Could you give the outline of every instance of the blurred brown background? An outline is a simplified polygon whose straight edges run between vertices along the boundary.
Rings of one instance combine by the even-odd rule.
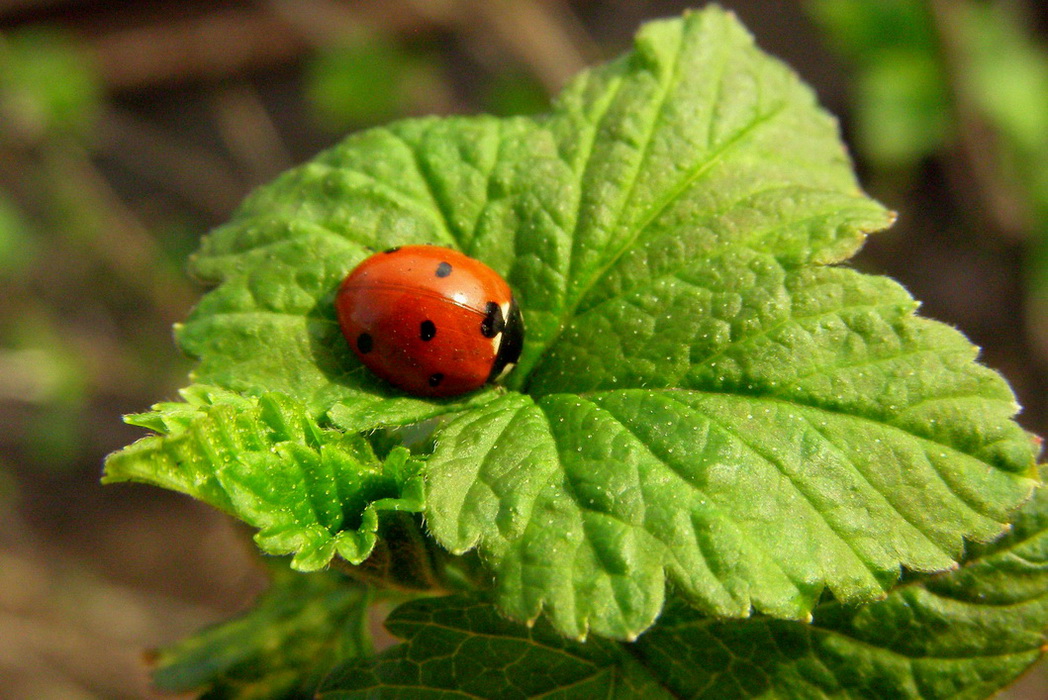
[[[397,117],[433,113],[535,113],[581,67],[619,54],[643,20],[680,13],[690,3],[575,0],[329,0],[187,1],[0,0],[0,698],[151,698],[143,652],[244,608],[263,585],[247,540],[226,518],[200,504],[154,488],[98,485],[103,456],[140,436],[119,418],[174,395],[190,367],[171,342],[170,325],[184,317],[199,292],[183,273],[183,262],[206,230],[224,221],[248,190],[334,143],[346,133]],[[791,64],[840,118],[867,189],[901,214],[896,228],[874,238],[855,263],[864,270],[892,275],[925,302],[922,313],[958,326],[984,349],[984,362],[1006,374],[1026,408],[1020,419],[1029,430],[1048,434],[1048,334],[1042,326],[1048,295],[1048,63],[1043,45],[1048,18],[1046,3],[835,0],[768,2],[722,1],[739,15],[764,49]],[[1037,669],[1009,697],[1048,698],[1044,669]]]

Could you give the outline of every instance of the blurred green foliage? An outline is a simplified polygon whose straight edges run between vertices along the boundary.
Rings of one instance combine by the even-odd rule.
[[[439,57],[376,32],[362,32],[319,50],[307,64],[305,89],[307,97],[322,125],[335,132],[389,120],[417,110],[433,93],[441,90]]]
[[[964,175],[972,189],[979,191],[982,219],[967,222],[974,231],[989,225],[1008,237],[1018,236],[1026,247],[1029,330],[1043,357],[1048,359],[1048,49],[1038,40],[1021,3],[1004,1],[866,0],[809,0],[808,9],[824,30],[831,45],[853,66],[855,125],[860,152],[876,170],[893,175],[912,175],[924,159],[956,157],[958,151],[967,162]],[[968,192],[957,192],[957,201],[965,201]]]
[[[88,381],[86,368],[63,329],[61,320],[37,293],[46,265],[55,262],[47,249],[57,232],[45,218],[61,209],[52,198],[42,197],[31,202],[35,214],[24,210],[25,203],[0,190],[0,280],[6,287],[0,320],[0,399],[23,406],[23,419],[18,436],[27,461],[59,469],[74,463],[84,434],[81,413],[85,404]],[[0,146],[9,149],[23,184],[33,195],[70,180],[44,166],[49,154],[88,137],[102,106],[101,83],[94,69],[67,35],[49,28],[32,27],[5,37],[0,46]],[[67,220],[75,228],[78,217]]]
[[[374,653],[368,625],[367,607],[374,595],[371,591],[334,571],[324,571],[306,575],[290,570],[283,559],[265,559],[264,564],[271,578],[271,586],[246,613],[160,650],[157,654],[154,681],[161,690],[174,693],[196,691],[206,698],[311,698],[326,674],[334,665],[347,659]]]
[[[305,74],[305,96],[320,124],[333,133],[340,133],[414,114],[447,112],[452,106],[452,88],[445,63],[447,56],[434,48],[424,39],[408,40],[357,27],[357,31],[337,42],[319,49],[307,63]],[[469,88],[475,93],[479,109],[497,116],[525,115],[546,112],[549,107],[549,96],[536,76],[510,63],[493,72],[484,71],[472,76],[478,84]]]
[[[824,29],[829,43],[854,66],[854,106],[859,152],[876,167],[911,168],[922,158],[940,149],[952,129],[948,90],[943,67],[939,59],[936,33],[926,2],[919,0],[815,0],[809,3],[811,12]]]
[[[0,282],[10,281],[21,276],[32,262],[35,252],[36,246],[34,237],[25,218],[8,196],[0,190]]]
[[[79,51],[74,40],[59,30],[49,27],[30,27],[11,34],[0,46],[0,119],[8,125],[0,133],[9,130],[22,139],[33,140],[55,134],[85,137],[101,110],[102,86],[97,72],[86,55]]]
[[[65,468],[74,465],[85,431],[81,414],[86,406],[88,386],[87,370],[82,359],[71,345],[63,338],[60,321],[40,305],[21,308],[22,315],[10,322],[0,335],[0,387],[6,400],[19,400],[31,408],[23,433],[27,455],[33,462],[53,468]]]
[[[107,107],[101,76],[81,46],[71,36],[49,27],[30,27],[0,37],[0,156],[7,171],[0,192],[0,283],[4,286],[0,307],[0,403],[17,418],[9,418],[18,466],[60,470],[82,464],[91,399],[98,394],[118,395],[134,388],[136,375],[159,379],[155,366],[158,354],[157,327],[168,345],[168,320],[156,317],[156,296],[170,294],[177,299],[179,283],[167,285],[181,265],[122,211],[108,183],[94,165],[92,150],[97,126]],[[117,374],[127,387],[111,385]]]
[[[484,110],[497,116],[511,116],[537,114],[549,111],[550,101],[547,92],[533,75],[520,71],[509,70],[492,76],[486,87],[482,100]]]
[[[1035,40],[1027,23],[1012,3],[958,3],[958,99],[970,99],[975,116],[989,127],[995,167],[1001,179],[1018,200],[1027,249],[1026,283],[1028,291],[1028,325],[1042,356],[1048,360],[1048,50]]]
[[[967,2],[957,4],[957,41],[960,54],[957,67],[959,99],[971,99],[978,116],[990,126],[998,141],[998,152],[1003,175],[1025,196],[1037,229],[1048,236],[1048,50],[1034,40],[1032,33],[1015,6],[1009,3],[983,3]]]

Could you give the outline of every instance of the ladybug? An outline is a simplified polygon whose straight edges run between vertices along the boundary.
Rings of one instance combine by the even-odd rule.
[[[455,250],[429,245],[412,245],[392,248],[368,257],[346,276],[336,295],[335,305],[342,333],[362,363],[377,375],[411,394],[445,398],[471,391],[505,376],[514,366],[522,350],[524,330],[521,312],[506,281],[490,267]]]

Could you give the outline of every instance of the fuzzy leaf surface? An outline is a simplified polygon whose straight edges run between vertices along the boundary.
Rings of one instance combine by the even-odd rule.
[[[361,698],[459,698],[595,697],[606,698],[882,698],[922,700],[989,697],[1009,684],[1043,655],[1048,638],[1048,493],[1044,489],[1020,511],[1012,531],[994,544],[976,549],[959,570],[900,586],[882,601],[858,608],[831,602],[816,607],[812,624],[756,617],[745,621],[708,618],[675,599],[654,627],[632,644],[593,638],[582,644],[561,638],[544,621],[531,628],[508,622],[489,604],[463,597],[414,601],[395,610],[386,626],[405,641],[374,658],[347,662],[327,679],[318,696],[327,700]]]
[[[266,554],[293,554],[292,567],[305,572],[325,568],[336,553],[355,565],[366,559],[376,545],[380,511],[420,512],[422,505],[422,491],[417,462],[402,448],[394,450],[385,461],[378,461],[369,444],[360,435],[319,428],[302,404],[275,392],[251,399],[220,389],[197,385],[183,392],[184,401],[156,405],[151,413],[128,417],[128,422],[157,432],[108,457],[104,477],[105,482],[138,481],[185,493],[225,511],[259,529],[254,540]]]

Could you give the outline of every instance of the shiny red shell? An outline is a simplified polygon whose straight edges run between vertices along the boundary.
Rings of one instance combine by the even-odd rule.
[[[518,360],[523,340],[523,322],[509,285],[490,267],[457,251],[435,246],[421,245],[394,248],[368,257],[347,276],[336,295],[335,307],[343,334],[361,362],[379,377],[412,394],[437,397],[453,396],[474,390],[505,375]]]

